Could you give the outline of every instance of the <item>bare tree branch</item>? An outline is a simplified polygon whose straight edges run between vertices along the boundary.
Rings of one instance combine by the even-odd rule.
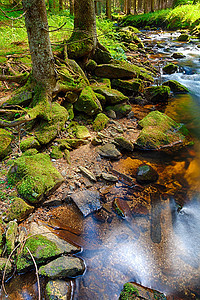
[[[38,286],[38,300],[41,300],[40,284],[39,279],[38,270],[36,262],[31,252],[27,246],[26,247],[26,248],[30,255],[32,259],[36,270],[36,274]]]
[[[19,17],[13,18],[8,16],[4,11],[4,9],[3,11],[0,7],[0,11],[4,14],[6,18],[13,20],[17,20],[22,18],[26,13],[26,11],[21,15]]]

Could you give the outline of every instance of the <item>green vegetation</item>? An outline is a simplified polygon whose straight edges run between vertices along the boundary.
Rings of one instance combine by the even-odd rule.
[[[138,297],[139,295],[138,289],[134,287],[131,283],[126,283],[126,285],[125,283],[119,299],[122,300],[127,300],[136,299],[137,295]]]

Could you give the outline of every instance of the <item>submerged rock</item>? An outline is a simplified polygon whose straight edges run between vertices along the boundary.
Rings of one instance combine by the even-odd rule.
[[[48,155],[43,153],[39,153],[34,155],[28,156],[23,155],[14,161],[13,165],[10,169],[7,176],[10,183],[16,186],[18,193],[25,199],[32,203],[38,203],[42,201],[44,197],[50,195],[54,191],[62,184],[64,180],[61,175],[53,165]]]
[[[172,57],[176,59],[178,59],[186,57],[184,54],[178,52],[174,52],[176,53],[173,53]]]
[[[151,300],[155,299],[160,300],[167,300],[167,297],[163,294],[155,290],[148,288],[136,283],[133,282],[129,282],[125,284],[119,298],[119,300],[130,299],[138,299]]]
[[[46,265],[43,266],[39,268],[39,274],[46,277],[53,279],[57,279],[58,278],[62,279],[67,278],[73,278],[75,277],[83,274],[85,270],[85,265],[82,259],[81,259],[77,257],[72,257],[64,256],[56,259]]]
[[[143,164],[138,167],[136,175],[136,179],[138,183],[149,183],[154,182],[158,180],[158,174],[150,165],[146,164]]]
[[[68,281],[56,279],[57,280],[52,280],[47,283],[46,288],[46,296],[48,300],[64,300],[71,299],[73,290],[71,281]]]
[[[190,40],[190,38],[188,34],[183,33],[178,37],[178,41],[189,42]]]
[[[12,140],[12,133],[4,129],[0,128],[0,159],[5,157],[10,151],[11,153],[11,149],[10,145]]]
[[[170,80],[165,82],[161,85],[165,86],[169,86],[172,92],[178,94],[190,93],[189,92],[189,90],[183,85],[178,82],[179,81],[174,80]]]
[[[183,146],[187,144],[187,138],[188,132],[186,128],[180,124],[176,122],[166,115],[158,111],[153,111],[144,118],[138,124],[143,128],[138,137],[136,141],[136,145],[140,148],[146,150],[161,150],[159,149],[165,150],[172,149],[176,150]]]
[[[84,190],[72,194],[70,197],[75,203],[79,209],[82,213],[84,217],[93,212],[100,209],[102,207],[100,201],[100,196],[99,192],[90,190]]]
[[[121,153],[116,149],[115,145],[111,143],[108,143],[98,148],[97,150],[100,155],[107,158],[114,159],[119,159],[121,157]]]

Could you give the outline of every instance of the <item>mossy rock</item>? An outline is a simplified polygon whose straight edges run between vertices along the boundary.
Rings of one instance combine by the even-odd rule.
[[[0,254],[1,256],[4,247],[4,243],[3,234],[4,230],[2,226],[0,226]],[[2,220],[1,221],[2,223]]]
[[[102,87],[111,88],[111,82],[109,78],[107,78],[95,77],[95,80],[91,80],[91,84],[90,85],[92,89],[96,88],[97,87]]]
[[[125,151],[132,152],[134,150],[134,146],[133,143],[122,136],[118,136],[120,137],[116,137],[114,140],[117,145],[120,149]]]
[[[143,128],[138,137],[136,141],[136,145],[140,148],[146,150],[160,150],[160,149],[164,150],[170,148],[171,150],[176,149],[177,151],[177,147],[181,147],[187,144],[187,140],[186,136],[182,133],[183,131],[181,124],[177,123],[165,114],[158,111],[153,111],[144,118],[138,124]]]
[[[64,157],[68,164],[72,164],[71,163],[70,151],[67,149],[65,149],[64,152]]]
[[[82,145],[84,145],[88,143],[88,141],[83,139],[71,138],[72,139],[68,138],[70,139],[57,139],[56,141],[59,145],[60,149],[63,150],[67,149],[69,150],[76,149]]]
[[[95,69],[97,65],[97,63],[93,60],[90,59],[86,65],[85,68],[85,70],[89,72],[93,72]]]
[[[97,48],[95,52],[95,53],[92,58],[93,58],[94,61],[98,64],[106,64],[111,62],[112,60],[112,54],[111,56],[110,52],[102,50],[103,49]]]
[[[124,94],[128,96],[137,94],[140,90],[142,86],[142,80],[133,78],[135,79],[126,80],[118,79],[113,79],[112,82],[112,88],[114,88],[120,91]]]
[[[68,132],[73,135],[78,139],[87,139],[91,137],[90,133],[86,126],[80,125],[79,124],[79,123],[73,121],[68,125],[67,130]]]
[[[34,207],[26,203],[23,199],[17,197],[13,199],[11,204],[7,212],[6,218],[5,221],[9,221],[14,220],[16,219],[19,223],[20,222],[26,219],[29,215],[30,214],[34,211]]]
[[[38,153],[38,150],[34,148],[30,148],[32,149],[29,149],[24,152],[23,151],[23,156],[32,156]]]
[[[167,65],[163,67],[163,73],[166,74],[173,74],[173,73],[177,72],[178,68],[178,66],[177,65],[172,63],[168,63]]]
[[[14,161],[14,165],[10,169],[7,176],[9,183],[15,185],[19,194],[25,199],[32,203],[38,203],[42,201],[44,197],[49,195],[56,189],[61,185],[64,179],[52,164],[48,155],[42,153],[38,153],[38,154],[30,156],[23,155]]]
[[[62,152],[58,146],[53,146],[52,148],[51,155],[50,153],[51,158],[58,159],[59,159],[63,157],[63,153]]]
[[[56,279],[58,280],[51,280],[47,283],[46,288],[46,298],[44,299],[53,300],[66,300],[69,294],[70,296],[72,292],[72,286],[71,282],[63,280],[62,280]]]
[[[73,120],[74,118],[74,111],[73,104],[71,103],[65,103],[64,106],[68,112],[69,118],[69,120]]]
[[[10,145],[12,141],[12,133],[4,129],[0,128],[0,159],[1,159],[8,155],[9,152],[11,152],[11,148]]]
[[[135,33],[135,34],[140,33],[141,33],[141,31],[135,27],[131,26],[125,26],[127,27],[122,27],[118,30],[121,32],[127,32],[127,31]]]
[[[188,34],[183,33],[178,37],[178,41],[185,42],[189,42],[190,40],[190,38]]]
[[[128,49],[131,51],[137,51],[138,49],[138,48],[137,44],[133,43],[129,43],[131,44],[128,44]]]
[[[16,221],[10,221],[8,224],[6,234],[6,244],[8,256],[14,249],[15,247],[16,238],[17,234],[17,230],[18,226]]]
[[[33,136],[29,137],[21,141],[20,146],[21,151],[23,152],[29,149],[36,148],[34,149],[38,149],[40,148],[40,144],[37,139]]]
[[[53,103],[52,105],[51,116],[51,120],[49,121],[41,120],[35,129],[35,135],[37,139],[42,145],[45,144],[49,143],[51,140],[55,139],[57,135],[61,130],[64,126],[66,121],[68,120],[69,116],[68,112],[64,107],[57,103]]]
[[[102,111],[102,107],[94,92],[90,86],[88,86],[84,88],[81,93],[78,100],[77,101],[74,105],[74,108],[79,111],[89,115],[92,116]]]
[[[149,101],[147,102],[156,103],[154,104],[159,103],[167,102],[169,98],[170,92],[170,88],[167,86],[153,86],[145,88],[144,92],[145,98]]]
[[[172,92],[176,94],[182,94],[189,93],[189,90],[183,85],[178,82],[179,81],[174,80],[170,80],[165,82],[161,85],[164,86],[169,86]]]
[[[104,114],[103,113],[99,113],[96,117],[93,123],[93,127],[94,131],[100,131],[104,129],[109,122],[109,118]]]
[[[141,43],[141,39],[136,35],[134,31],[130,30],[129,26],[122,29],[123,30],[118,31],[118,34],[122,42],[130,43],[133,42],[137,44]]]
[[[186,57],[185,55],[179,52],[176,52],[172,54],[172,57],[176,59],[180,59]]]
[[[128,97],[124,95],[124,94],[119,91],[114,89],[110,89],[106,87],[96,87],[94,88],[93,88],[95,92],[100,94],[104,96],[106,99],[106,104],[109,105],[113,105],[119,103],[124,102],[128,100]]]
[[[106,97],[103,95],[95,92],[95,94],[97,98],[100,102],[103,107],[106,103]]]
[[[127,116],[131,111],[132,109],[131,105],[125,104],[116,104],[118,105],[111,106],[107,106],[105,110],[108,111],[113,111],[115,112],[117,117],[119,118]]]
[[[156,182],[158,179],[158,175],[157,171],[153,169],[150,165],[146,164],[143,164],[139,166],[137,170],[136,177],[137,182],[142,183],[149,183]]]

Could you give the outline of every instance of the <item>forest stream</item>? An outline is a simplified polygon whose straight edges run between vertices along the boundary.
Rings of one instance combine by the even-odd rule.
[[[112,163],[112,167],[119,172],[129,176],[133,175],[133,171],[140,163],[150,163],[159,174],[159,178],[156,184],[146,185],[142,191],[137,190],[123,178],[114,185],[108,185],[100,189],[102,198],[110,203],[117,197],[128,206],[127,217],[123,219],[116,215],[105,220],[96,214],[83,218],[74,206],[67,205],[53,208],[52,216],[59,213],[59,217],[52,219],[51,226],[64,227],[66,223],[73,228],[78,229],[77,232],[56,231],[60,237],[74,242],[82,247],[83,251],[78,255],[84,259],[87,267],[85,274],[75,279],[72,286],[74,300],[104,300],[117,300],[125,282],[132,281],[157,290],[167,295],[171,299],[200,299],[200,168],[200,51],[198,40],[193,40],[189,43],[176,42],[177,32],[145,32],[146,37],[143,42],[153,49],[150,58],[154,64],[162,66],[166,60],[170,61],[173,52],[182,52],[186,57],[176,60],[179,67],[178,72],[170,75],[162,75],[156,79],[159,83],[171,79],[176,80],[188,88],[190,93],[171,97],[167,105],[159,109],[175,120],[184,123],[195,137],[194,145],[175,155],[158,152],[140,152],[135,151],[130,155]],[[14,277],[7,286],[9,299],[37,299],[36,292],[37,286],[34,272],[27,275]],[[110,207],[104,207],[109,213]],[[69,225],[69,215],[71,220]]]

